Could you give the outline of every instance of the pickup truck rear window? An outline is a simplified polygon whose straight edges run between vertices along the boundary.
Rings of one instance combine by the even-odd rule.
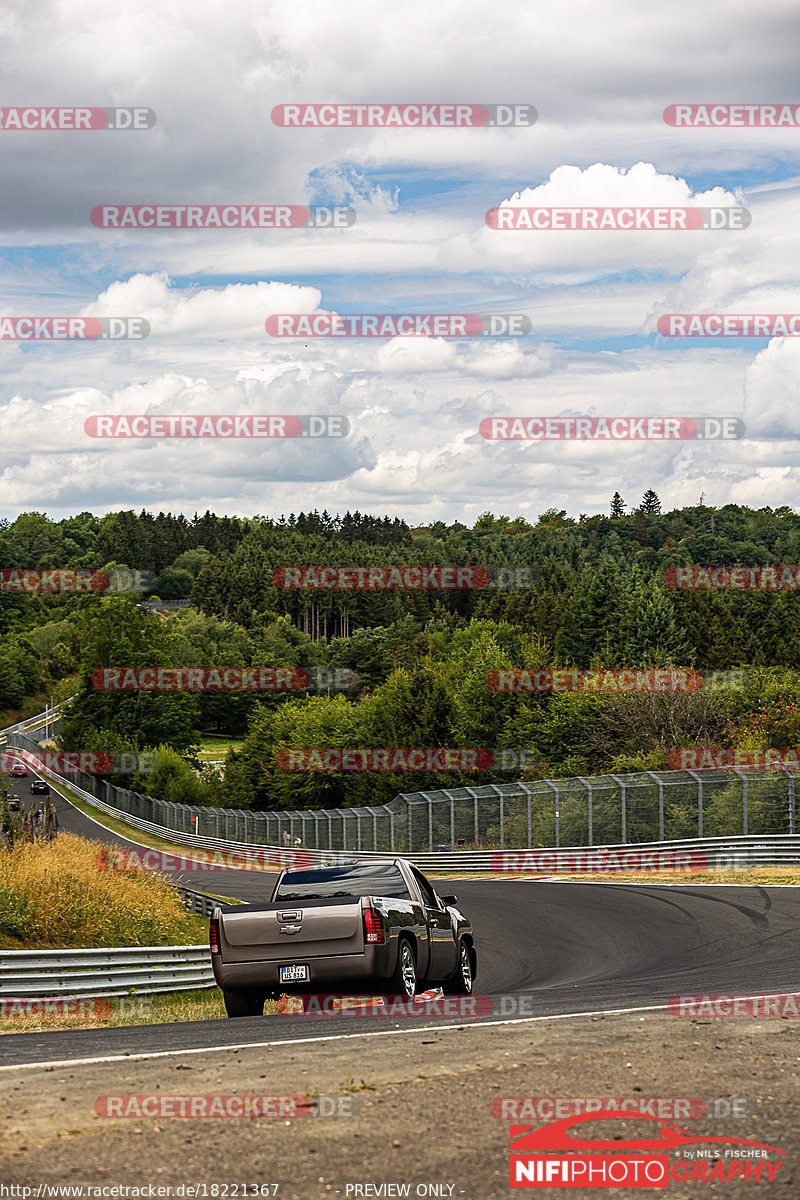
[[[284,877],[273,898],[273,902],[314,899],[325,899],[337,896],[376,896],[411,900],[407,885],[399,869],[393,864],[382,865],[365,863],[361,865],[311,869],[291,872]]]

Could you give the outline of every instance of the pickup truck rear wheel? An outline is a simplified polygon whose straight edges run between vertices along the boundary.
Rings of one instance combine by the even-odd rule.
[[[264,992],[248,991],[237,991],[223,990],[223,999],[228,1018],[259,1016],[263,1015],[265,996]]]
[[[413,949],[409,939],[403,938],[399,942],[397,962],[390,984],[391,994],[410,999],[415,995],[417,986],[416,963]]]
[[[459,955],[456,970],[443,986],[443,993],[451,995],[471,995],[473,988],[473,976],[470,949],[466,941],[462,939],[459,943]]]

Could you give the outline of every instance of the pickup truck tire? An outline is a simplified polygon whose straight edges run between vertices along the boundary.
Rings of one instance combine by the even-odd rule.
[[[473,988],[473,978],[472,959],[470,947],[463,938],[459,943],[458,964],[454,973],[443,985],[443,993],[450,995],[471,995]]]
[[[394,973],[389,983],[389,994],[411,999],[416,993],[417,987],[416,962],[413,947],[409,939],[404,937],[399,940],[397,961]]]
[[[264,992],[246,991],[232,991],[223,989],[223,999],[228,1018],[259,1016],[263,1015],[265,996]]]

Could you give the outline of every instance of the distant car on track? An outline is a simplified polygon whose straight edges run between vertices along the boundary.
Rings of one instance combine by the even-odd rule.
[[[16,762],[11,768],[8,775],[13,778],[27,778],[28,773],[26,768],[22,763]]]
[[[34,779],[31,783],[30,788],[30,792],[35,795],[50,795],[50,789],[48,785],[44,780],[38,779]]]

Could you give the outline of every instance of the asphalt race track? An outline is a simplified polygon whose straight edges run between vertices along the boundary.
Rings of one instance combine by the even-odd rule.
[[[787,887],[719,886],[678,887],[470,879],[447,881],[475,928],[479,967],[475,993],[495,997],[495,1013],[482,1020],[610,1011],[664,1005],[672,995],[694,993],[765,994],[800,990],[800,889]],[[386,1017],[270,1017],[106,1029],[6,1035],[0,1038],[0,1066],[285,1041],[397,1029],[401,1021]],[[267,895],[271,877],[260,872],[183,872],[181,877],[189,886],[252,901]],[[104,831],[54,792],[61,829],[117,844],[121,839]],[[428,1025],[464,1024],[464,1018],[433,1017]],[[28,803],[30,780],[17,780],[17,792]]]

